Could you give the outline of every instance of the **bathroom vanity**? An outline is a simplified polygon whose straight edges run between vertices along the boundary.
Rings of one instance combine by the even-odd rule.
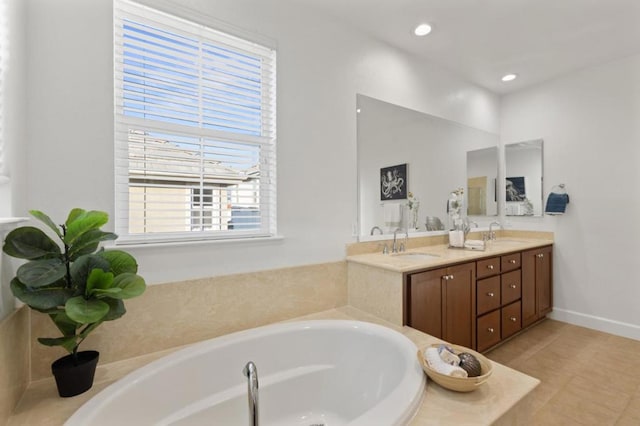
[[[483,352],[544,318],[552,310],[552,239],[519,238],[518,240],[498,239],[484,251],[458,250],[442,245],[419,247],[403,255],[386,255],[375,253],[348,257],[349,289],[349,304],[399,325],[406,325],[446,341]],[[430,254],[427,259],[408,253]]]

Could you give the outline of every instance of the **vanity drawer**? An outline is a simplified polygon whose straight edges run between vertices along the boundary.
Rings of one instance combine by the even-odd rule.
[[[520,253],[513,253],[515,254],[506,255],[501,257],[501,268],[502,272],[510,271],[516,269],[520,268],[521,264],[521,258]]]
[[[500,307],[501,302],[501,293],[500,295],[501,285],[500,276],[495,276],[490,278],[479,280],[477,282],[476,294],[477,300],[477,314],[480,315]]]
[[[521,298],[521,270],[519,269],[514,271],[508,272],[501,275],[501,301],[502,305],[508,304]]]
[[[482,352],[501,341],[501,329],[500,325],[501,319],[501,310],[498,310],[482,316],[477,319],[477,351]]]
[[[522,328],[521,313],[521,305],[520,301],[519,301],[506,306],[501,309],[502,315],[502,337],[503,339],[510,336],[518,331]]]
[[[482,278],[491,276],[500,273],[500,260],[499,256],[494,258],[491,258],[477,261],[477,278]]]

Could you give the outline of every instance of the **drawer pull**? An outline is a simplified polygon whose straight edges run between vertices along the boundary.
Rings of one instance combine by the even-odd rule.
[[[511,318],[510,316],[510,320],[513,322],[516,322],[517,320],[517,318],[512,316]]]
[[[486,330],[490,333],[494,333],[494,328],[490,327]]]
[[[487,296],[492,297],[494,297],[494,293],[493,292],[489,292],[488,291]]]
[[[513,289],[516,289],[517,287],[517,285],[515,284],[510,284],[510,285],[509,287]]]
[[[515,259],[511,259],[510,261],[509,259],[509,263],[514,264],[516,264],[516,260]]]
[[[493,265],[489,265],[486,267],[490,270],[493,270],[494,268],[494,266]]]

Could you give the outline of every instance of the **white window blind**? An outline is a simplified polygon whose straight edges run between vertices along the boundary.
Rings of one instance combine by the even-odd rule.
[[[116,228],[122,242],[259,237],[276,235],[276,218],[275,144],[276,136],[275,95],[275,50],[126,0],[114,2],[115,77],[116,187]]]

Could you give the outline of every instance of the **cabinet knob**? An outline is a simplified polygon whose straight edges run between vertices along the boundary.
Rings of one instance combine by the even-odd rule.
[[[513,289],[516,289],[517,287],[517,285],[515,284],[510,284],[510,285],[509,287]]]
[[[490,333],[493,333],[494,332],[494,328],[490,327],[486,330]]]
[[[544,256],[544,254],[542,253],[538,254],[537,255],[538,258],[543,258]]]
[[[490,270],[493,270],[494,268],[494,266],[493,265],[489,265],[486,267]]]
[[[445,280],[450,280],[454,278],[454,276],[452,275],[446,275],[442,277]]]
[[[513,322],[516,322],[517,320],[517,318],[512,316],[511,318],[510,316],[510,320]]]
[[[493,292],[489,292],[488,291],[487,296],[492,297],[494,297],[494,293]]]
[[[516,264],[516,260],[515,259],[511,259],[510,261],[509,259],[509,263],[514,264]]]
[[[450,275],[449,276],[450,279],[454,279],[454,275],[452,274]]]

